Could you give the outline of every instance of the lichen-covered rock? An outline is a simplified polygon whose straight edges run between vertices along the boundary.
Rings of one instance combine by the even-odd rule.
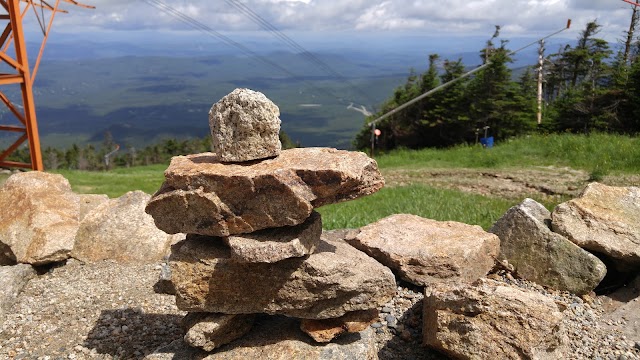
[[[80,202],[78,195],[73,193],[68,181],[61,175],[33,171],[15,174],[8,178],[0,190],[0,249],[0,265],[23,263],[38,265],[62,261],[67,259],[74,245],[75,237],[79,224]]]
[[[184,238],[177,235],[171,236],[156,228],[153,219],[143,210],[151,196],[141,191],[129,192],[118,198],[109,200],[97,206],[87,214],[80,224],[76,237],[75,246],[72,252],[74,258],[87,262],[95,262],[109,259],[122,263],[147,263],[156,262],[168,255],[171,244],[179,238]]]
[[[251,330],[254,322],[255,315],[232,315],[209,313],[188,313],[182,321],[182,326],[185,332],[184,342],[193,347],[202,349],[209,352],[221,346],[229,343],[240,338]]]
[[[472,286],[449,286],[442,284],[425,289],[423,320],[424,344],[458,359],[565,359],[563,352],[566,336],[562,323],[563,316],[553,300],[535,292],[508,286],[492,280],[481,279]]]
[[[168,233],[183,233],[213,236],[227,236],[235,234],[251,233],[262,229],[296,225],[306,221],[315,207],[353,199],[374,193],[384,186],[384,182],[375,161],[363,153],[324,148],[285,149],[278,158],[247,164],[223,164],[216,161],[211,153],[174,157],[165,173],[165,182],[149,203],[146,210],[153,217],[158,228]]]
[[[273,263],[289,258],[300,257],[311,254],[315,249],[320,240],[322,232],[322,223],[320,214],[314,211],[311,215],[309,219],[300,225],[262,230],[250,234],[234,235],[224,238],[225,243],[230,247],[232,259],[239,262],[260,263]]]
[[[568,201],[557,206],[552,214],[552,227],[554,231],[564,236],[582,248],[595,252],[601,253],[610,258],[616,260],[616,265],[621,269],[640,266],[640,187],[612,187],[597,183],[593,183],[588,185],[578,198]]]
[[[395,292],[395,278],[389,269],[342,241],[321,241],[313,254],[303,258],[293,258],[274,263],[239,263],[232,260],[229,248],[223,243],[206,237],[189,235],[186,240],[173,246],[170,259],[172,281],[176,289],[176,303],[179,309],[191,312],[205,312],[233,314],[269,313],[309,319],[337,318],[348,312],[377,308],[391,299]]]
[[[406,214],[396,214],[363,227],[355,237],[346,239],[350,244],[365,252],[393,270],[403,279],[419,286],[423,286],[443,282],[472,282],[486,275],[494,266],[499,250],[500,243],[497,236],[486,232],[480,227],[454,222],[442,222]]]
[[[212,138],[212,149],[217,160],[225,162],[241,162],[267,158],[279,155],[281,148],[279,136],[281,121],[279,117],[280,113],[278,107],[262,93],[246,89],[236,89],[213,105],[209,113],[209,122]]]
[[[522,203],[509,209],[505,215],[495,223],[489,231],[499,236],[501,241],[500,249],[501,257],[513,265],[518,276],[545,286],[582,295],[591,292],[600,282],[606,274],[606,265],[595,256],[582,249],[562,236],[551,231],[549,227],[551,220],[551,213],[542,205],[531,199],[525,199]]]

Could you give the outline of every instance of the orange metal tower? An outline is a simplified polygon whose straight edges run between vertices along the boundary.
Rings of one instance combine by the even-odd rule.
[[[60,3],[67,3],[87,8],[95,8],[92,6],[84,5],[72,0],[52,0],[48,2],[41,0],[0,0],[0,22],[7,21],[6,25],[0,36],[0,61],[5,64],[4,68],[10,69],[10,73],[0,73],[0,86],[13,85],[19,85],[21,96],[20,101],[22,105],[16,104],[9,99],[5,91],[0,90],[0,100],[16,118],[16,123],[11,125],[0,125],[0,131],[16,133],[18,137],[15,142],[0,153],[0,166],[29,168],[40,171],[44,169],[42,160],[34,100],[32,88],[34,79],[37,73],[44,49],[55,15],[60,12],[65,13],[67,12],[59,7]],[[42,29],[43,38],[37,58],[33,63],[33,68],[29,64],[23,27],[23,18],[32,11],[35,15]],[[30,154],[30,163],[21,163],[6,160],[8,156],[20,147],[24,142],[28,142]],[[2,7],[7,13],[1,13]],[[45,17],[45,11],[48,15],[48,21]]]

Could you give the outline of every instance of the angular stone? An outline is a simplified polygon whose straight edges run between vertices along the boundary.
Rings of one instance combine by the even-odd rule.
[[[345,333],[351,333],[360,332],[366,330],[370,325],[376,321],[378,317],[378,313],[377,309],[371,309],[369,310],[358,311],[348,313],[339,318],[315,320],[316,319],[302,319],[300,328],[318,343],[326,343],[331,341],[335,338]]]
[[[157,350],[144,359],[149,360],[194,359],[208,360],[255,359],[282,360],[301,359],[310,360],[373,360],[378,359],[374,332],[369,328],[359,333],[346,334],[332,343],[320,346],[299,330],[299,320],[279,316],[273,317],[263,315],[258,318],[252,330],[245,336],[208,354],[188,346],[182,341],[176,341]]]
[[[213,105],[209,113],[209,122],[212,138],[212,148],[216,160],[224,162],[242,162],[278,156],[281,150],[281,144],[279,136],[281,122],[279,108],[262,93],[246,89],[236,89]]]
[[[472,282],[486,275],[493,267],[499,251],[499,240],[497,236],[486,232],[480,227],[454,222],[441,222],[407,214],[393,215],[361,228],[360,233],[353,238],[346,240],[353,246],[365,252],[393,270],[403,279],[416,285],[423,286],[443,282]]]
[[[240,262],[259,263],[272,263],[289,258],[300,257],[311,254],[315,249],[320,240],[322,232],[322,224],[320,214],[314,211],[308,220],[301,224],[296,226],[262,230],[250,234],[238,235],[234,235],[223,238],[231,250],[231,258],[236,261]]]
[[[182,326],[185,332],[184,341],[189,345],[203,350],[209,352],[221,346],[229,343],[240,338],[251,330],[254,322],[255,315],[231,315],[207,313],[188,313],[182,321]]]
[[[505,259],[514,266],[517,274],[523,278],[548,287],[581,295],[591,292],[600,282],[606,274],[606,265],[595,256],[582,249],[562,236],[551,231],[549,227],[551,220],[551,213],[542,205],[531,199],[525,199],[522,203],[509,209],[505,215],[495,223],[489,231],[499,236],[501,259]]]
[[[640,187],[612,187],[597,183],[593,183],[588,185],[578,198],[568,201],[557,206],[552,215],[552,227],[554,231],[564,236],[582,248],[595,252],[601,253],[610,258],[617,260],[617,266],[621,269],[640,266]]]
[[[183,233],[218,236],[255,232],[262,229],[296,225],[306,221],[314,207],[350,200],[376,192],[385,184],[375,161],[363,153],[324,148],[302,148],[285,150],[277,158],[248,164],[224,164],[216,162],[211,153],[174,157],[165,173],[166,181],[148,204],[146,211],[152,215],[158,227],[168,233]]]
[[[2,320],[6,311],[8,311],[14,304],[18,296],[29,280],[30,280],[38,275],[31,265],[25,264],[19,264],[14,266],[0,266],[0,289],[3,289],[0,292],[0,325],[2,324]]]
[[[28,263],[38,265],[62,261],[68,258],[74,244],[75,237],[79,224],[80,201],[78,195],[73,193],[68,181],[60,175],[33,171],[15,174],[8,178],[0,190],[0,249],[0,264]]]
[[[566,341],[566,335],[562,323],[563,316],[553,300],[535,292],[507,286],[496,281],[481,279],[472,286],[464,285],[453,286],[441,285],[426,289],[425,293],[423,317],[424,321],[424,344],[458,359],[564,359],[563,346]]]
[[[190,235],[186,240],[173,246],[170,261],[173,283],[176,289],[176,303],[179,309],[191,312],[206,312],[232,314],[269,313],[311,319],[337,318],[348,312],[375,308],[387,302],[395,293],[395,278],[389,269],[342,241],[321,241],[313,254],[307,257],[288,259],[275,263],[240,263],[233,261],[228,247],[210,238]]]
[[[157,262],[169,253],[170,245],[180,236],[171,236],[156,228],[153,219],[143,210],[151,196],[141,191],[132,191],[116,199],[112,199],[95,207],[82,221],[76,236],[75,246],[72,252],[73,257],[85,262],[95,262],[110,259],[124,264]]]
[[[109,201],[109,196],[102,194],[79,194],[80,202],[80,210],[79,221],[82,221],[87,214],[88,214],[99,205]]]

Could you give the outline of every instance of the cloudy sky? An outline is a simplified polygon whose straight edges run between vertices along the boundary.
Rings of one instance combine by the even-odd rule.
[[[241,3],[285,33],[311,32],[318,34],[372,32],[466,36],[470,35],[485,36],[492,33],[494,25],[502,25],[502,37],[541,36],[563,27],[569,17],[573,20],[572,30],[562,35],[574,39],[589,20],[597,19],[603,28],[600,36],[612,41],[617,40],[628,26],[632,6],[620,0],[382,0],[210,0],[175,1],[161,0],[173,7],[218,31],[257,31],[261,28],[231,4]],[[94,11],[65,6],[71,13],[58,16],[56,20],[57,31],[110,32],[139,30],[162,31],[180,31],[188,28],[184,23],[150,5],[154,0],[82,0],[97,7]]]

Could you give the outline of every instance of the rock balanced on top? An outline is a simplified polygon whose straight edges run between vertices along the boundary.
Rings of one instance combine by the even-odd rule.
[[[391,299],[395,292],[395,278],[389,269],[343,241],[321,239],[322,231],[321,215],[313,210],[319,206],[353,199],[374,193],[384,186],[384,181],[374,160],[362,153],[325,148],[303,148],[282,150],[278,135],[280,130],[279,109],[262,94],[244,89],[237,89],[212,107],[210,115],[214,152],[174,157],[165,173],[165,182],[148,203],[146,210],[153,218],[158,228],[169,233],[186,233],[187,239],[173,246],[169,262],[178,307],[187,312],[232,315],[268,314],[281,315],[315,321],[358,320],[365,325],[376,317],[377,308]],[[227,336],[222,340],[210,332],[199,334],[197,329],[211,326],[197,326],[192,316],[185,326],[189,334],[184,340],[189,344],[209,351],[231,340]]]

